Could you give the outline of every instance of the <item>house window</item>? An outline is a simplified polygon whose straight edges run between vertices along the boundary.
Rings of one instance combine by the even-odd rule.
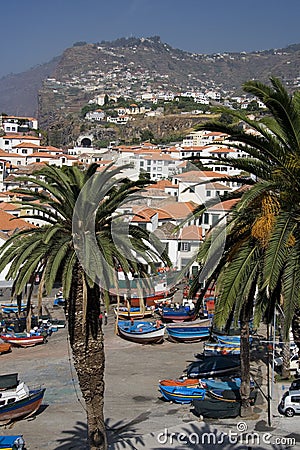
[[[12,131],[16,131],[16,127],[12,127]]]
[[[211,191],[209,190],[206,191],[206,196],[209,197],[211,197]]]
[[[219,215],[213,214],[212,217],[212,225],[215,225],[218,221],[219,219]]]
[[[22,149],[21,153],[22,151],[22,154],[27,154],[27,149]]]
[[[209,224],[209,214],[208,213],[204,213],[203,222],[205,224]]]
[[[191,243],[187,242],[182,242],[180,243],[179,244],[179,251],[187,252],[191,250]]]
[[[5,140],[5,145],[9,145],[9,140]]]
[[[36,162],[40,162],[40,158],[36,158]]]

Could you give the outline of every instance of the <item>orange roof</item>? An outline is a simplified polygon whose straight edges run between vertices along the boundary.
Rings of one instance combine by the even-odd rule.
[[[189,225],[191,226],[184,227],[182,228],[179,239],[182,240],[192,240],[201,241],[203,240],[202,233],[202,228],[198,226],[194,225]]]
[[[151,222],[151,218],[156,214],[157,214],[157,210],[155,210],[151,208],[144,208],[133,206],[132,210],[135,215],[131,217],[133,218],[131,220],[134,222]]]
[[[26,158],[26,155],[19,154],[6,151],[0,149],[0,157],[2,158],[17,157]]]
[[[185,172],[181,174],[173,176],[176,178],[180,179],[184,181],[197,182],[202,179],[209,178],[224,178],[226,175],[218,173],[219,172],[209,171],[195,170],[193,171]]]
[[[7,134],[1,137],[8,139],[22,139],[27,140],[25,139],[32,140],[40,140],[40,138],[30,135],[25,135],[19,134],[21,135],[15,134]]]
[[[193,202],[191,201],[189,202],[174,202],[164,203],[164,204],[159,210],[159,219],[161,220],[165,218],[174,219],[182,219],[186,217],[192,212],[193,212],[197,205]]]
[[[0,210],[5,211],[11,211],[18,210],[21,208],[16,205],[12,204],[8,202],[1,202],[0,205]]]
[[[57,155],[53,155],[47,152],[35,152],[29,155],[27,155],[27,158],[31,158],[35,157],[42,158],[50,158],[57,159]]]
[[[12,147],[14,148],[44,148],[39,145],[33,143],[27,142],[22,142],[14,146]]]
[[[230,211],[236,204],[239,200],[240,199],[229,199],[231,200],[226,200],[223,202],[221,202],[209,208],[209,211],[213,210],[224,211]]]
[[[12,232],[18,230],[16,229],[31,228],[35,228],[35,225],[31,224],[28,222],[24,220],[19,218],[15,218],[13,215],[1,210],[0,211],[0,230],[4,232]]]
[[[178,185],[173,185],[171,181],[167,180],[159,180],[154,184],[149,185],[146,189],[165,189],[167,187],[173,187],[178,188]]]

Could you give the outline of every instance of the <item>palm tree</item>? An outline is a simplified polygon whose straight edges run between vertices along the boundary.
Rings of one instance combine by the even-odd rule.
[[[24,203],[40,213],[26,216],[40,219],[42,213],[45,224],[33,229],[22,230],[11,236],[0,250],[1,258],[0,271],[11,263],[8,278],[13,279],[13,293],[19,295],[30,282],[39,274],[43,285],[49,295],[56,279],[61,279],[66,300],[66,313],[68,321],[68,328],[75,367],[86,408],[89,433],[90,449],[107,449],[107,443],[103,413],[104,377],[105,360],[102,329],[99,319],[100,309],[100,297],[109,298],[109,290],[117,281],[116,268],[122,268],[125,274],[138,273],[147,276],[147,266],[155,260],[166,257],[158,242],[151,239],[148,232],[138,227],[127,225],[118,210],[123,203],[135,200],[138,192],[145,182],[141,181],[133,182],[121,177],[121,169],[114,169],[110,166],[101,172],[97,172],[98,165],[93,164],[86,171],[77,166],[60,168],[46,166],[32,176],[23,177],[22,180],[38,188],[34,190],[29,188],[17,189],[16,192],[26,195]]]
[[[234,167],[252,176],[252,187],[241,195],[241,199],[234,209],[232,216],[225,228],[226,232],[224,251],[218,265],[210,268],[210,276],[207,280],[218,280],[219,294],[216,310],[216,320],[218,324],[224,324],[228,321],[242,319],[242,329],[249,317],[245,317],[244,312],[252,301],[256,292],[255,314],[258,321],[263,315],[270,321],[277,305],[282,299],[285,322],[285,334],[287,335],[291,324],[300,324],[295,318],[295,312],[299,310],[300,298],[299,284],[300,276],[300,126],[300,93],[289,94],[277,78],[271,77],[271,87],[254,80],[243,84],[244,91],[255,96],[266,106],[266,113],[258,120],[252,120],[242,112],[224,108],[218,108],[222,113],[226,113],[233,119],[231,124],[214,121],[203,125],[197,128],[227,133],[226,145],[247,153],[248,157],[235,159],[231,158],[218,159],[218,163]],[[243,336],[248,339],[248,330],[241,338],[241,361],[248,367],[249,353],[245,339],[243,346]],[[201,251],[198,256],[201,265],[205,264],[211,239]],[[244,369],[243,379],[249,382]],[[196,280],[194,290],[200,287]],[[239,180],[239,176],[228,178]],[[248,129],[240,126],[241,121]],[[298,330],[294,329],[295,340]],[[253,175],[257,183],[253,184]],[[245,183],[245,178],[241,177],[241,181]]]

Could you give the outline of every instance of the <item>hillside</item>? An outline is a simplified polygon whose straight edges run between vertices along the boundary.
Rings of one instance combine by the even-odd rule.
[[[11,75],[0,79],[0,109],[8,114],[29,115],[36,115],[38,110],[41,126],[47,128],[57,125],[61,118],[79,112],[82,107],[99,94],[107,93],[111,95],[135,97],[135,95],[150,92],[172,92],[196,90],[203,92],[210,90],[219,91],[222,96],[241,93],[241,83],[253,78],[265,81],[272,75],[278,76],[291,88],[298,86],[299,78],[300,44],[292,45],[284,49],[271,50],[249,53],[228,53],[207,55],[191,53],[176,49],[161,41],[158,36],[147,38],[122,38],[112,42],[103,41],[95,44],[79,43],[65,50],[63,54],[50,62],[17,75]]]

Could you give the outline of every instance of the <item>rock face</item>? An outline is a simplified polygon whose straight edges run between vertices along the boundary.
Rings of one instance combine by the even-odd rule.
[[[107,94],[119,96],[129,96],[135,98],[135,94],[146,94],[150,92],[187,92],[193,90],[203,92],[210,90],[235,94],[241,93],[242,83],[250,79],[258,79],[266,83],[271,75],[279,77],[292,89],[297,88],[299,80],[299,69],[300,45],[292,45],[284,49],[247,53],[228,53],[207,55],[191,53],[176,49],[161,41],[158,36],[146,38],[122,38],[112,42],[103,41],[99,43],[91,44],[80,42],[65,50],[63,54],[50,62],[18,75],[11,75],[0,80],[0,110],[9,114],[38,115],[41,127],[48,129],[56,128],[65,119],[69,122],[71,116],[76,117],[83,106],[99,95]]]

